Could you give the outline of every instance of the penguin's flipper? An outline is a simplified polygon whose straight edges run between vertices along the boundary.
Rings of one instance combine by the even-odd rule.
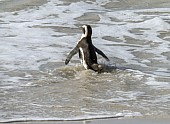
[[[96,52],[106,59],[108,61],[110,61],[106,55],[99,49],[94,46]]]
[[[82,55],[79,49],[79,58],[82,59]]]
[[[77,46],[69,53],[69,54],[66,59],[65,62],[66,66],[68,64],[70,60],[79,50]]]

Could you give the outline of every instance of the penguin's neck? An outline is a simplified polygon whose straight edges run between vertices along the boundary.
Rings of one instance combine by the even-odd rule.
[[[85,36],[85,34],[82,34],[81,39],[84,38],[86,38],[89,43],[92,43],[91,36]]]
[[[86,39],[87,37],[87,42],[90,44],[92,44],[91,36],[87,36]]]

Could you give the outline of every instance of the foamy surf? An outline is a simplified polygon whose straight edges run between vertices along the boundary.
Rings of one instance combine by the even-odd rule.
[[[35,118],[37,117],[31,118],[24,118],[14,119],[0,120],[0,123],[15,123],[19,122],[17,123],[21,122],[19,123],[24,122],[52,122],[50,121],[56,122],[61,121],[59,122],[64,121],[88,121],[98,119],[102,119],[117,118],[117,119],[120,118],[125,117],[124,114],[125,113],[119,113],[115,115],[110,116],[112,115],[100,115],[88,117],[90,116],[86,115],[88,116],[83,116],[72,118],[37,118],[39,117]],[[128,116],[127,117],[130,117],[134,115],[130,113],[126,115]],[[138,113],[134,113],[135,116],[142,116]]]
[[[124,4],[125,1],[118,1],[114,2],[108,0],[104,1],[98,0],[96,2],[90,1],[87,2],[79,1],[72,2],[68,1],[50,0],[41,6],[27,7],[18,11],[4,12],[0,12],[0,59],[0,93],[1,101],[0,120],[4,121],[21,120],[21,121],[28,120],[70,120],[96,118],[124,116],[135,117],[139,116],[148,117],[169,117],[169,93],[170,84],[169,69],[170,58],[169,53],[170,29],[169,8],[160,8],[142,9],[143,1],[139,4],[135,2],[136,6],[129,9],[129,3]],[[100,74],[90,70],[86,70],[81,66],[78,56],[73,57],[68,66],[63,65],[69,51],[74,48],[82,33],[80,27],[84,24],[91,24],[93,31],[93,44],[104,52],[110,58],[110,63],[106,63],[98,54],[99,63],[106,65],[106,71]]]

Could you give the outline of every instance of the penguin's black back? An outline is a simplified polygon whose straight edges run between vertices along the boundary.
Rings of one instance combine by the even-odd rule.
[[[90,69],[91,67],[91,65],[95,63],[96,65],[97,63],[97,58],[94,46],[92,44],[91,39],[88,39],[88,37],[83,37],[85,38],[82,38],[78,45],[80,49],[81,47],[83,50],[84,55],[84,59],[89,67]]]
[[[88,47],[90,54],[90,58],[92,61],[92,62],[97,64],[97,58],[95,49],[92,43],[91,38],[88,39],[88,37],[86,38],[89,46],[89,49]]]

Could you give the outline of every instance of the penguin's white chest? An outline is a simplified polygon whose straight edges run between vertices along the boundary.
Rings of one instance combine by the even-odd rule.
[[[80,51],[82,55],[82,63],[86,70],[87,68],[88,70],[88,66],[85,60],[85,57],[83,49],[80,47]]]

